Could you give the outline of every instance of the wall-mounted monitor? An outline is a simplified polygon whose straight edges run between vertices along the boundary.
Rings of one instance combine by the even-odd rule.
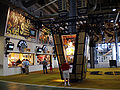
[[[14,43],[8,43],[7,46],[7,50],[13,50],[14,48]]]
[[[31,38],[32,37],[36,37],[36,30],[32,30],[31,28],[30,33]]]
[[[37,48],[37,52],[41,52],[40,53],[43,51],[42,48]]]

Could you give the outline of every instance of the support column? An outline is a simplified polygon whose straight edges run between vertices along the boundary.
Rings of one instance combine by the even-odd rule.
[[[116,27],[114,28],[115,30],[115,41],[116,53],[116,67],[117,67],[118,55],[118,39]]]
[[[117,32],[117,28],[116,24],[119,18],[119,14],[120,14],[118,11],[114,24],[114,28],[115,36],[115,40],[116,52],[116,67],[117,67],[118,55],[118,39]]]
[[[90,47],[90,68],[95,68],[95,64],[94,55],[94,47]]]
[[[69,18],[74,19],[72,18],[76,17],[76,0],[69,0],[70,5]],[[75,20],[73,21],[72,19],[70,23],[69,21],[69,33],[73,33],[76,32],[76,21]]]

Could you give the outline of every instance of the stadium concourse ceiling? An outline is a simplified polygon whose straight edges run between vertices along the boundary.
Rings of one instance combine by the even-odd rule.
[[[76,14],[78,18],[76,19],[78,20],[76,24],[77,29],[87,27],[87,30],[88,28],[91,35],[92,35],[93,32],[94,36],[95,41],[100,41],[100,42],[104,39],[102,38],[106,38],[106,42],[113,42],[115,41],[114,37],[114,23],[117,15],[120,11],[120,0],[76,0],[77,10],[77,14]],[[52,19],[52,21],[56,21],[60,19],[58,17],[59,13],[59,7],[58,9],[59,4],[58,1],[62,1],[64,2],[66,1],[66,10],[69,14],[70,5],[69,0],[68,0],[5,0],[1,2],[6,2],[14,4],[16,6],[21,8],[27,12],[38,18],[44,22],[48,21],[48,24]],[[58,28],[63,31],[68,30],[68,23],[64,22],[64,19],[63,22],[58,23],[54,22],[54,24],[50,24],[53,28],[54,26],[53,30],[57,28],[58,30]],[[120,23],[119,16],[117,20],[118,28],[118,33],[120,32],[119,25],[120,27],[119,21]],[[81,20],[82,17],[87,19],[85,20],[87,23],[87,24],[82,21]],[[84,10],[87,10],[84,12],[87,12],[84,14],[78,14],[85,11]],[[85,1],[87,4],[87,6],[84,6]],[[118,36],[120,36],[119,33]],[[79,5],[80,7],[77,6]]]
[[[69,0],[6,0],[2,0],[2,2],[9,2],[15,5],[16,6],[21,8],[28,12],[37,17],[47,16],[49,15],[53,15],[58,13],[58,1],[62,1],[64,2],[66,1],[66,5],[68,8],[69,10]],[[100,14],[111,13],[112,9],[120,9],[120,0],[76,0],[77,4],[80,3],[82,4],[82,2],[87,2],[87,10],[88,8],[87,12],[88,10],[87,14]],[[84,8],[84,4],[83,7],[81,4],[81,8]],[[67,11],[69,11],[68,9]]]

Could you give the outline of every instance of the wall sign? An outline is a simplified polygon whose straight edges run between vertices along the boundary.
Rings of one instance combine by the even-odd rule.
[[[18,49],[19,47],[20,52],[24,52],[24,49],[27,48],[27,44],[25,40],[20,40],[17,45]]]

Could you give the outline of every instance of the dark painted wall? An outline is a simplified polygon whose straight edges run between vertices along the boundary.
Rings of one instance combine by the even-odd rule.
[[[0,36],[3,36],[4,35],[6,23],[8,10],[9,7],[7,5],[0,3]]]

